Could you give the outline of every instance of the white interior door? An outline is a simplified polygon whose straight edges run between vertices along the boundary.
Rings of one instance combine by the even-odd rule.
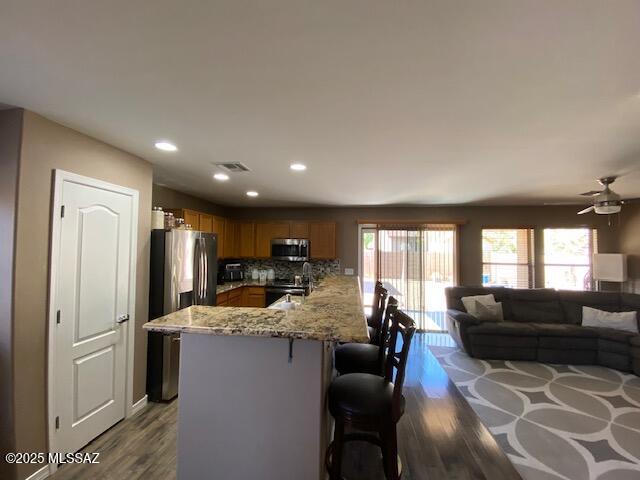
[[[124,417],[126,408],[128,329],[133,327],[127,320],[130,313],[132,287],[131,262],[136,243],[137,192],[126,189],[119,191],[109,184],[80,177],[72,176],[57,183],[55,204],[60,206],[58,228],[54,228],[53,290],[56,321],[52,322],[53,367],[50,386],[53,390],[53,412],[55,427],[55,449],[60,452],[75,452]]]

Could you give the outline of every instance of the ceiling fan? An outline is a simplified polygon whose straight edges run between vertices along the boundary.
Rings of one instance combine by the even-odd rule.
[[[593,205],[578,212],[579,215],[588,213],[594,210],[596,214],[608,215],[617,213],[621,211],[622,205],[633,202],[640,201],[640,198],[628,199],[622,199],[620,195],[611,190],[610,185],[616,180],[616,176],[602,177],[598,181],[604,188],[598,191],[594,190],[582,193],[580,195],[594,198],[593,199]]]

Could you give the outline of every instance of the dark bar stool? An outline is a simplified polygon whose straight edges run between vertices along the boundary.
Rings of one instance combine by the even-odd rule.
[[[384,310],[384,303],[382,299],[382,293],[386,298],[387,291],[383,286],[382,282],[376,281],[374,289],[374,296],[372,306],[372,311],[371,315],[367,316],[368,330],[370,339],[370,343],[376,344],[382,319],[382,313]]]
[[[398,480],[400,476],[398,469],[397,442],[396,425],[404,413],[405,402],[402,391],[409,350],[416,327],[414,321],[404,313],[397,310],[397,302],[392,296],[387,307],[387,316],[391,322],[390,334],[384,372],[384,377],[363,373],[354,373],[340,376],[334,379],[329,387],[328,398],[329,410],[335,421],[334,439],[327,450],[326,463],[330,476],[330,480],[342,480],[341,471],[342,452],[345,441],[364,440],[378,445],[382,451],[385,476],[388,480]],[[344,434],[346,425],[356,429],[357,433]],[[399,335],[403,338],[400,351],[396,352],[397,339]]]
[[[347,343],[337,346],[335,350],[335,367],[340,375],[351,373],[369,373],[378,375],[382,375],[382,370],[384,359],[384,349],[379,347],[382,341],[381,339],[387,337],[388,323],[388,316],[384,315],[385,306],[387,297],[387,290],[381,287],[377,295],[377,303],[374,303],[374,310],[370,318],[371,322],[378,325],[375,334],[375,341],[368,344],[358,343]]]

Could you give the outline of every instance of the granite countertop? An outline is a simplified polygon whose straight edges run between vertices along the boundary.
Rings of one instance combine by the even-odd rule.
[[[225,282],[224,284],[216,286],[216,294],[220,294],[234,289],[243,287],[248,286],[256,286],[265,287],[265,283],[260,283],[259,280],[246,279],[241,281]]]
[[[228,307],[192,306],[156,319],[145,324],[143,329],[165,333],[177,333],[181,332],[220,335],[259,336],[346,342],[356,342],[365,343],[369,341],[366,319],[364,313],[360,286],[357,276],[327,276],[296,309],[286,311],[277,309],[245,307]]]

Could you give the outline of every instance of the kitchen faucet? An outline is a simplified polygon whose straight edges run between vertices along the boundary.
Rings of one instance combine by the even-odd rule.
[[[304,281],[306,276],[309,285],[309,289],[312,290],[313,288],[313,273],[311,264],[308,262],[304,262],[302,268],[302,273],[303,281]]]

